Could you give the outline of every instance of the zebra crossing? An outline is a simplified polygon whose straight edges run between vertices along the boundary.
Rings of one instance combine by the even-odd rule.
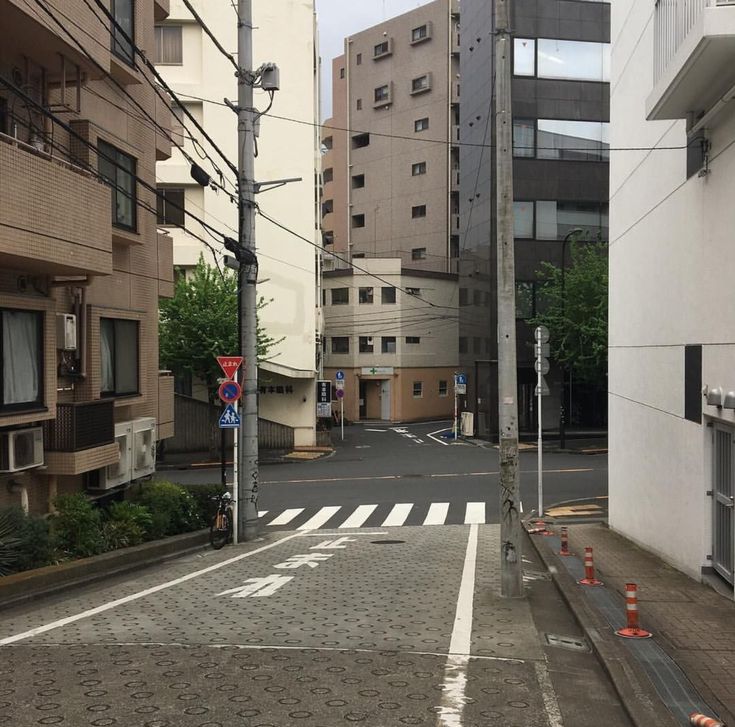
[[[324,529],[337,529],[438,525],[463,524],[484,524],[492,521],[488,518],[496,509],[497,505],[481,502],[387,503],[364,504],[348,506],[297,507],[280,510],[259,510],[260,524],[267,529],[282,529],[306,531]]]

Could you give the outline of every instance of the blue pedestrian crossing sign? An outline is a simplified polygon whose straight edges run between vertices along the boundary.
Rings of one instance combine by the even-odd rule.
[[[344,371],[340,370],[338,370],[335,374],[335,380],[340,381],[344,380],[345,376]]]
[[[229,404],[222,413],[219,419],[219,427],[222,428],[233,428],[231,429],[239,428],[241,423],[240,418],[233,405]]]
[[[456,374],[456,384],[461,385],[466,385],[467,383],[467,379],[466,374],[460,373],[461,374]]]

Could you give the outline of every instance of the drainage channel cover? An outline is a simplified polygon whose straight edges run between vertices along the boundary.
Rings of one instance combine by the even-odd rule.
[[[569,650],[583,652],[589,652],[590,648],[585,639],[580,637],[581,638],[560,635],[547,633],[545,636],[547,643],[552,646]]]

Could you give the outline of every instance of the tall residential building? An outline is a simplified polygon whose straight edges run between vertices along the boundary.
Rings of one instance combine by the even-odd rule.
[[[258,215],[256,223],[256,243],[259,260],[258,294],[268,303],[259,313],[260,324],[278,343],[260,365],[259,417],[293,428],[295,446],[315,444],[317,344],[320,322],[318,286],[318,250],[321,246],[316,179],[320,163],[317,31],[313,0],[256,0],[253,4],[254,28],[254,66],[273,61],[280,69],[280,91],[276,91],[270,113],[261,117],[255,170],[257,182],[299,178],[296,182],[259,194],[257,200],[263,212],[297,234],[290,234]],[[183,104],[201,124],[230,161],[238,164],[237,116],[222,100],[237,101],[237,82],[231,62],[221,54],[181,1],[172,0],[169,17],[156,27],[157,39],[156,64]],[[189,162],[177,151],[170,160],[157,166],[162,188],[167,197],[203,219],[215,229],[236,238],[238,225],[237,205],[221,190],[200,187],[191,177]],[[174,266],[185,269],[195,265],[201,254],[212,265],[212,253],[201,242],[174,225],[184,222],[194,233],[207,238],[207,233],[173,206],[162,210],[161,224],[169,225],[174,242]],[[191,3],[207,27],[229,53],[237,51],[237,15],[234,6],[195,0]],[[213,152],[191,123],[186,123],[193,139],[184,139],[184,149],[196,160],[198,144]],[[270,103],[267,92],[255,91],[255,105],[264,112]],[[184,392],[202,396],[195,383]],[[233,173],[221,162],[226,177],[234,182]],[[222,244],[212,240],[217,251],[223,253]]]
[[[172,238],[158,231],[156,221],[155,162],[171,155],[169,101],[157,97],[133,47],[106,16],[81,0],[48,0],[45,14],[26,2],[3,0],[0,7],[0,180],[0,506],[19,504],[33,512],[48,512],[57,494],[117,487],[154,471],[156,441],[173,435],[173,379],[158,373],[158,298],[172,296]],[[114,17],[145,54],[153,53],[155,19],[164,19],[169,2],[144,0],[113,5]]]
[[[514,205],[519,429],[534,430],[537,423],[532,325],[526,322],[538,312],[541,301],[537,272],[545,260],[559,267],[570,264],[570,249],[565,239],[571,230],[582,229],[584,240],[608,239],[608,217],[610,4],[606,2],[567,2],[560,0],[513,0],[511,26],[513,30],[512,78]],[[468,394],[463,406],[474,413],[477,434],[484,438],[498,437],[497,373],[497,286],[496,267],[494,116],[495,104],[493,79],[495,62],[494,3],[483,0],[462,0],[462,77],[460,179],[459,353],[462,370],[468,375]],[[604,424],[605,384],[585,391],[573,381],[562,387],[562,372],[554,366],[547,378],[550,390],[543,403],[543,427],[557,428],[562,404],[568,421],[589,425]]]
[[[345,415],[350,419],[379,418],[397,421],[449,415],[453,404],[439,383],[451,381],[457,365],[456,262],[458,239],[458,149],[453,142],[457,134],[459,94],[459,9],[457,0],[437,0],[345,39],[345,54],[333,61],[333,116],[323,126],[323,172],[322,223],[326,253],[324,257],[325,378],[332,378],[335,370],[345,370]],[[380,389],[380,406],[373,406],[369,392]]]
[[[735,268],[733,185],[735,166],[735,5],[719,0],[668,0],[649,7],[633,0],[616,0],[613,6],[613,57],[611,196],[609,374],[610,446],[609,502],[611,526],[698,580],[709,573],[732,593],[735,564],[735,311],[731,273]]]

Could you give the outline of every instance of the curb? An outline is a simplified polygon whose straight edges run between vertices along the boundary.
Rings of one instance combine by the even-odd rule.
[[[209,530],[200,530],[192,533],[174,536],[157,541],[105,553],[91,557],[5,576],[0,581],[0,609],[20,604],[33,599],[57,593],[162,562],[167,559],[202,549],[209,541]]]
[[[558,590],[583,631],[599,661],[610,679],[619,698],[635,727],[681,727],[661,701],[647,675],[637,663],[629,657],[616,640],[607,621],[586,602],[575,580],[566,571],[559,559],[547,549],[537,544],[534,537],[529,537],[534,549],[549,571]]]

